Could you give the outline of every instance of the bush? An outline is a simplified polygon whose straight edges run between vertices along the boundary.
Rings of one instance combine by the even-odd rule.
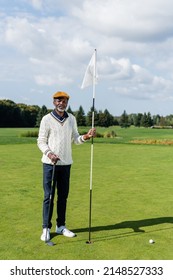
[[[117,136],[115,131],[110,131],[112,132],[105,132],[104,137],[105,138],[115,138]]]
[[[103,138],[104,136],[104,135],[98,132],[96,132],[96,137],[99,138]]]
[[[23,137],[38,137],[38,131],[28,131],[26,132],[21,134],[20,136]]]

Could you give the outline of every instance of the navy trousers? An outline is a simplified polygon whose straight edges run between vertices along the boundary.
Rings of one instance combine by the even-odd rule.
[[[55,193],[57,192],[56,208],[57,212],[57,216],[56,223],[58,227],[64,225],[65,225],[66,217],[66,212],[68,193],[69,193],[70,173],[71,165],[66,165],[62,166],[58,165],[55,166],[55,172],[54,176],[55,182],[53,191],[52,196],[52,201],[51,206],[49,211],[50,194],[51,192],[51,187],[53,183],[52,181],[53,165],[47,164],[43,164],[43,187],[44,191],[43,210],[43,228],[47,227],[50,228],[52,227],[52,222],[51,222],[53,211],[54,205],[54,201]]]

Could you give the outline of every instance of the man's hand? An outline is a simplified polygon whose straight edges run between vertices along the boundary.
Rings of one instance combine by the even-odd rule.
[[[59,159],[60,161],[60,158],[56,155],[52,153],[49,153],[48,156],[50,160],[51,158],[52,163],[56,164]]]
[[[96,135],[96,128],[93,128],[89,130],[87,134],[83,135],[84,140],[87,140],[91,138],[91,137],[95,137]]]

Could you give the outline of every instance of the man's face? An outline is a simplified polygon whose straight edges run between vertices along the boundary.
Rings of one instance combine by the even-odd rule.
[[[54,105],[56,110],[60,112],[64,112],[66,108],[68,103],[68,99],[65,97],[61,97],[59,98],[55,98],[53,102]]]

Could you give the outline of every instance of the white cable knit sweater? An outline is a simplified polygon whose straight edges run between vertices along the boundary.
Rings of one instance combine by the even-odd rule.
[[[72,114],[68,113],[68,116],[66,120],[62,123],[57,120],[49,113],[42,118],[40,125],[39,133],[37,141],[37,144],[39,148],[42,152],[43,153],[42,160],[43,163],[52,164],[51,160],[49,159],[47,155],[51,152],[52,152],[57,155],[60,159],[57,163],[57,165],[69,165],[73,163],[72,156],[72,141],[76,144],[81,144],[85,142],[83,138],[83,136],[79,135],[77,127],[76,119]]]

